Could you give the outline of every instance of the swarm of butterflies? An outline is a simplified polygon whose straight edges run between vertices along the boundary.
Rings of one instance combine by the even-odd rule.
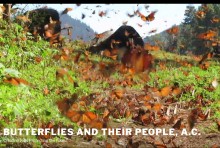
[[[138,83],[133,79],[134,71],[133,69],[127,69],[119,63],[115,61],[111,63],[104,62],[96,63],[92,62],[90,58],[90,53],[86,51],[77,53],[72,49],[63,47],[58,54],[53,56],[53,60],[58,61],[72,61],[78,64],[79,68],[74,70],[82,74],[82,79],[86,81],[95,81],[100,80],[107,81],[111,86],[105,90],[105,94],[101,94],[101,92],[95,92],[87,96],[78,97],[77,94],[73,94],[71,98],[61,98],[56,104],[61,114],[80,126],[99,129],[104,128],[111,128],[109,122],[112,118],[120,120],[121,118],[131,119],[127,121],[144,126],[153,125],[153,127],[160,127],[167,125],[178,130],[185,128],[192,129],[197,121],[206,121],[210,115],[210,110],[202,111],[202,108],[211,102],[207,101],[204,101],[202,96],[198,95],[196,98],[196,102],[179,103],[175,98],[180,97],[183,93],[191,91],[193,88],[189,86],[184,88],[180,88],[178,83],[166,86],[160,89],[156,87],[145,86],[143,90],[133,92],[127,88]],[[56,70],[56,80],[67,78],[76,88],[78,84],[73,79],[69,73],[72,68],[69,67],[65,68],[61,68]],[[146,141],[156,147],[166,147],[168,144],[172,147],[177,147],[174,141],[175,137],[169,137],[168,142],[165,142],[161,139],[158,143],[158,140],[150,136]],[[115,143],[125,146],[138,146],[141,142],[133,142],[134,135],[127,137],[127,141],[123,139],[124,137],[114,135],[110,138],[114,139]],[[8,83],[17,86],[22,84],[34,87],[31,83],[21,78],[14,77],[7,75],[4,80],[4,83]],[[133,17],[137,15],[142,20],[146,22],[150,22],[154,20],[157,11],[154,11],[147,15],[142,14],[138,9],[132,14],[128,14],[129,17]],[[204,40],[211,40],[216,36],[216,32],[213,30],[208,30],[207,32],[198,34],[197,38]],[[116,81],[111,81],[109,75],[114,72],[115,69],[124,74],[124,79]],[[63,127],[64,125],[57,125],[51,122],[40,125],[43,128],[56,128]],[[179,31],[179,27],[175,26],[167,30],[167,33],[173,35],[177,35]],[[153,45],[146,43],[144,48],[149,51],[154,50],[160,50],[159,46]],[[186,112],[187,116],[184,116],[180,109],[192,106],[195,103],[199,106]],[[197,12],[197,17],[201,19],[203,18],[207,10]],[[177,60],[182,66],[192,66],[192,64],[185,61]],[[48,139],[54,137],[51,135],[40,135],[38,139]],[[97,14],[101,17],[107,16],[107,11],[101,11]],[[44,59],[41,57],[34,57],[36,64],[38,64]],[[160,62],[158,66],[162,69],[166,69],[165,63]],[[148,81],[148,76],[143,73],[139,75],[142,76],[144,81]],[[92,140],[93,136],[86,135],[86,140]],[[51,91],[46,88],[43,93],[46,95]],[[112,86],[118,86],[117,85],[127,89],[117,89]],[[208,88],[211,92],[215,89],[214,85]],[[202,65],[202,69],[207,69],[209,65]],[[108,147],[113,147],[108,141],[105,146]],[[216,18],[213,18],[213,23],[220,21]],[[217,121],[218,128],[220,131],[220,120]],[[102,38],[102,34],[97,34],[95,37]],[[60,90],[56,90],[57,95],[63,92]],[[73,10],[68,8],[63,13]],[[202,59],[195,57],[195,62]],[[184,75],[188,75],[188,72],[183,71]],[[95,111],[91,111],[91,107],[95,109]],[[152,30],[151,33],[156,32],[156,30]],[[95,10],[91,13],[95,15]],[[85,18],[84,14],[81,19]],[[82,60],[82,56],[86,57]]]

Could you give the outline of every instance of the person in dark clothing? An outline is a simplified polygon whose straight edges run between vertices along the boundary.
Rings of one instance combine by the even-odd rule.
[[[104,32],[104,33],[102,37],[106,39],[100,41],[98,40],[96,41],[98,42],[87,49],[93,53],[98,53],[100,54],[111,58],[116,56],[118,61],[121,61],[124,66],[128,68],[131,68],[135,70],[135,72],[142,72],[150,68],[152,63],[153,58],[151,54],[149,54],[147,50],[144,49],[144,42],[140,35],[138,33],[133,27],[125,25],[119,27],[116,31],[111,34],[108,33],[110,32]],[[108,37],[104,36],[108,34]],[[94,38],[93,41],[95,40]]]
[[[105,36],[101,38],[106,38],[105,40],[101,42],[98,42],[90,47],[89,50],[90,51],[93,53],[99,53],[104,50],[107,49],[111,51],[112,49],[117,48],[131,48],[131,46],[138,46],[138,45],[143,47],[144,45],[144,43],[141,37],[138,33],[133,27],[125,25],[124,25],[120,27],[114,32],[110,35],[107,33],[104,34],[108,35],[107,39]]]
[[[57,10],[44,8],[39,8],[41,9],[37,9],[30,11],[26,12],[25,15],[30,19],[30,23],[28,25],[29,32],[30,32],[35,36],[39,35],[46,40],[47,40],[53,43],[56,42],[58,42],[60,35],[61,29],[61,25],[59,13],[58,14]]]

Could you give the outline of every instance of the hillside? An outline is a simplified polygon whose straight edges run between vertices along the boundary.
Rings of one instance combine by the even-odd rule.
[[[152,44],[155,44],[155,40],[160,40],[161,42],[166,41],[167,34],[166,31],[162,31],[162,32],[149,36],[147,36],[143,39],[145,43],[148,42]]]
[[[95,33],[93,29],[92,29],[87,25],[79,20],[77,20],[73,18],[67,14],[63,14],[65,15],[61,15],[60,19],[62,23],[61,26],[62,28],[67,27],[73,27],[72,34],[72,40],[81,39],[86,42],[91,40],[94,36]],[[63,30],[62,32],[62,36],[63,35],[67,37],[69,37],[67,31],[68,30]]]

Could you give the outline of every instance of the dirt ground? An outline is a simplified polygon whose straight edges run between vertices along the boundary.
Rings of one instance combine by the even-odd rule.
[[[105,140],[99,141],[96,137],[90,138],[84,136],[80,136],[74,135],[70,138],[65,140],[59,143],[44,143],[41,145],[45,148],[102,148],[126,148],[124,147],[131,148],[168,148],[172,147],[183,148],[220,148],[220,132],[215,131],[210,128],[214,123],[210,120],[201,122],[197,122],[194,128],[198,130],[198,135],[181,135],[182,130],[174,130],[178,134],[177,136],[163,135],[157,135],[159,136],[151,135],[146,135],[138,134],[140,135],[120,136],[108,136]],[[153,128],[153,126],[144,126],[135,124],[131,122],[123,123],[111,122],[113,127],[121,127],[137,129],[138,128]],[[30,143],[7,143],[5,147],[22,148],[30,148],[35,147]],[[169,125],[165,125],[156,128],[159,128],[168,130],[172,127]]]

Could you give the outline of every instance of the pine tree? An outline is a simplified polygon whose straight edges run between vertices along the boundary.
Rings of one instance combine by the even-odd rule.
[[[189,4],[186,8],[184,16],[186,16],[185,17],[181,25],[180,26],[180,33],[178,42],[178,46],[180,50],[180,54],[181,53],[193,52],[194,49],[193,44],[194,39],[195,41],[194,32],[194,26],[198,25],[197,24],[197,21],[195,19],[196,10],[194,6],[190,5]]]

